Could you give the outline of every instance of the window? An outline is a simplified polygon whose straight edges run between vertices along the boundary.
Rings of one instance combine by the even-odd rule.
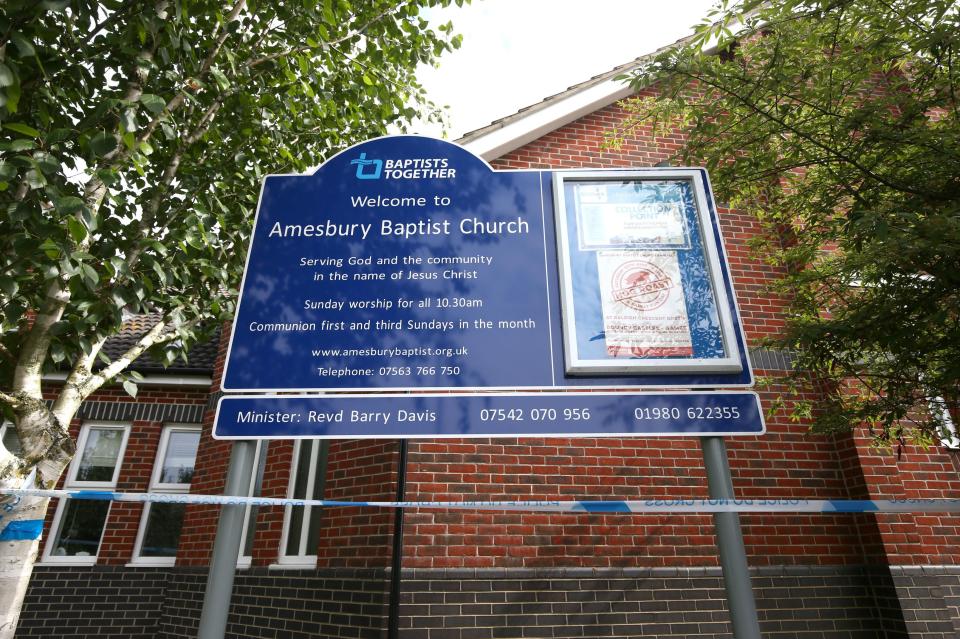
[[[195,460],[200,439],[200,429],[192,426],[170,426],[163,431],[149,489],[153,493],[188,493],[194,472]],[[134,551],[134,563],[154,565],[174,565],[186,504],[162,503],[146,503],[142,516]]]
[[[281,551],[278,564],[315,566],[317,558],[315,552],[318,545],[322,508],[312,506],[300,507],[286,506],[281,544]],[[295,445],[290,487],[288,497],[295,499],[323,499],[329,443],[327,440],[297,440]]]
[[[256,520],[259,507],[247,504],[245,508],[244,523],[241,536],[240,551],[238,562],[239,567],[249,567],[252,562],[252,552],[255,535]],[[267,444],[266,440],[257,440],[250,484],[247,495],[249,497],[259,496],[261,492],[261,484],[266,460]]]
[[[95,563],[111,504],[111,501],[60,499],[51,529],[52,533],[46,546],[43,559],[49,562],[89,564]],[[81,430],[78,441],[78,452],[70,465],[64,485],[64,489],[115,489],[129,433],[129,426],[105,424],[86,424]]]

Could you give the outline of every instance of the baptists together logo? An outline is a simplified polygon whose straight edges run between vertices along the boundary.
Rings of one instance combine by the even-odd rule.
[[[383,162],[378,159],[366,159],[366,153],[361,153],[359,157],[351,161],[351,164],[357,165],[356,174],[356,178],[365,180],[378,179],[382,176]]]
[[[364,151],[356,158],[350,161],[350,165],[356,165],[355,178],[362,180],[374,180],[378,179],[393,180],[445,179],[454,179],[456,175],[456,169],[452,168],[447,158],[426,158],[368,159]]]

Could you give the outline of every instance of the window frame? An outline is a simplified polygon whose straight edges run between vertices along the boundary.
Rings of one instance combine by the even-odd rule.
[[[316,487],[318,462],[324,457],[321,464],[323,476],[319,479],[322,483],[321,490],[325,490],[329,451],[329,439],[296,439],[294,447],[294,454],[291,462],[287,498],[294,499],[296,484],[297,472],[304,445],[316,442],[315,446],[311,445],[311,458],[305,490],[306,495],[312,495]],[[312,568],[316,566],[319,557],[316,553],[291,555],[286,554],[292,520],[292,505],[285,505],[284,516],[280,542],[275,568]],[[321,508],[313,506],[304,506],[304,517],[301,524],[300,548],[304,551],[307,543],[310,517],[314,512],[321,513]]]
[[[692,381],[690,376],[707,375],[742,375],[750,372],[748,363],[746,372],[742,364],[738,336],[745,346],[746,341],[736,308],[736,301],[728,296],[722,261],[728,261],[722,241],[715,242],[711,206],[706,194],[707,180],[698,169],[664,168],[656,170],[604,170],[598,169],[555,172],[553,178],[554,216],[556,227],[560,292],[559,302],[562,321],[562,338],[565,374],[575,377],[605,375],[649,376],[677,374],[676,386],[704,386],[703,381]],[[688,228],[686,233],[699,235],[707,282],[711,289],[718,319],[719,336],[724,350],[723,356],[703,358],[674,356],[629,358],[593,358],[580,351],[576,308],[578,303],[574,291],[575,280],[573,267],[575,254],[601,250],[581,248],[577,250],[571,249],[571,237],[580,238],[579,217],[574,214],[574,222],[568,220],[568,203],[565,193],[566,185],[633,182],[638,183],[668,181],[689,184],[698,228]],[[705,384],[709,386],[740,386],[744,384],[731,380],[729,384]],[[628,246],[618,250],[630,250]]]
[[[191,484],[169,483],[160,482],[165,458],[168,451],[171,434],[175,432],[194,432],[200,434],[202,439],[202,429],[200,425],[192,424],[171,424],[164,426],[154,460],[154,464],[147,493],[153,492],[167,494],[189,494]],[[134,566],[152,566],[165,567],[174,566],[176,561],[176,555],[169,557],[146,557],[141,555],[143,543],[153,502],[148,502],[144,505],[138,525],[131,560],[127,565]],[[196,456],[193,463],[196,470]]]
[[[268,451],[268,440],[261,439],[256,441],[252,472],[247,493],[247,497],[259,496],[263,475],[261,468],[265,471],[265,464]],[[247,503],[245,507],[237,564],[238,568],[244,569],[252,567],[252,554],[247,556],[244,552],[247,543],[248,529],[255,534],[256,528],[255,514],[251,504]],[[255,518],[251,526],[251,517]]]
[[[92,421],[82,424],[77,440],[77,452],[69,465],[63,484],[64,490],[79,489],[115,489],[122,467],[132,425],[123,423]],[[123,434],[114,469],[112,481],[108,482],[87,481],[77,480],[76,477],[90,433],[94,429],[121,430]],[[105,531],[109,523],[112,509],[112,502],[110,502],[97,545],[97,553],[87,556],[63,556],[53,554],[53,550],[60,535],[60,529],[69,498],[60,498],[48,532],[40,562],[46,564],[88,566],[96,564]]]

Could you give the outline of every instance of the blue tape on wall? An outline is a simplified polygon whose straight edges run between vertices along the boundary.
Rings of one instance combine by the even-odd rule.
[[[34,520],[16,520],[9,522],[0,534],[0,541],[21,541],[38,539],[42,533],[43,523],[42,519]]]
[[[111,491],[80,490],[75,492],[70,495],[71,499],[88,500],[116,500],[119,493],[115,493]]]
[[[343,501],[169,493],[127,493],[104,491],[82,491],[27,489],[12,489],[0,487],[0,494],[57,498],[118,501],[142,503],[163,503],[277,507],[296,506],[326,507],[435,508],[469,510],[505,510],[539,512],[574,513],[668,514],[734,512],[749,513],[815,513],[832,514],[855,513],[960,513],[960,499],[827,500],[811,499],[711,499],[661,498],[637,500],[580,501],[437,501]]]
[[[580,502],[575,509],[579,511],[582,507],[582,511],[592,513],[604,512],[608,513],[613,512],[630,513],[632,511],[626,502],[618,501],[607,501],[603,502]]]

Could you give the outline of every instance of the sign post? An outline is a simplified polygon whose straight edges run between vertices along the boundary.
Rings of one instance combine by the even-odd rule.
[[[752,588],[738,513],[734,512],[714,513],[714,521],[720,558],[735,639],[761,639],[755,600]],[[722,437],[701,437],[701,442],[711,498],[731,500],[735,498],[726,450]]]
[[[226,626],[244,521],[245,506],[241,504],[222,506],[205,590],[198,632],[199,639],[222,639]],[[228,496],[247,496],[252,472],[256,448],[254,441],[235,441],[232,446],[224,494]]]
[[[583,436],[701,436],[712,497],[733,498],[722,435],[761,435],[765,428],[753,377],[707,173],[699,168],[497,171],[458,145],[417,135],[374,139],[336,155],[311,175],[273,175],[264,180],[222,381],[225,393],[256,393],[221,397],[212,436],[223,439]],[[759,637],[739,523],[734,514],[716,519],[722,562],[738,639]]]

